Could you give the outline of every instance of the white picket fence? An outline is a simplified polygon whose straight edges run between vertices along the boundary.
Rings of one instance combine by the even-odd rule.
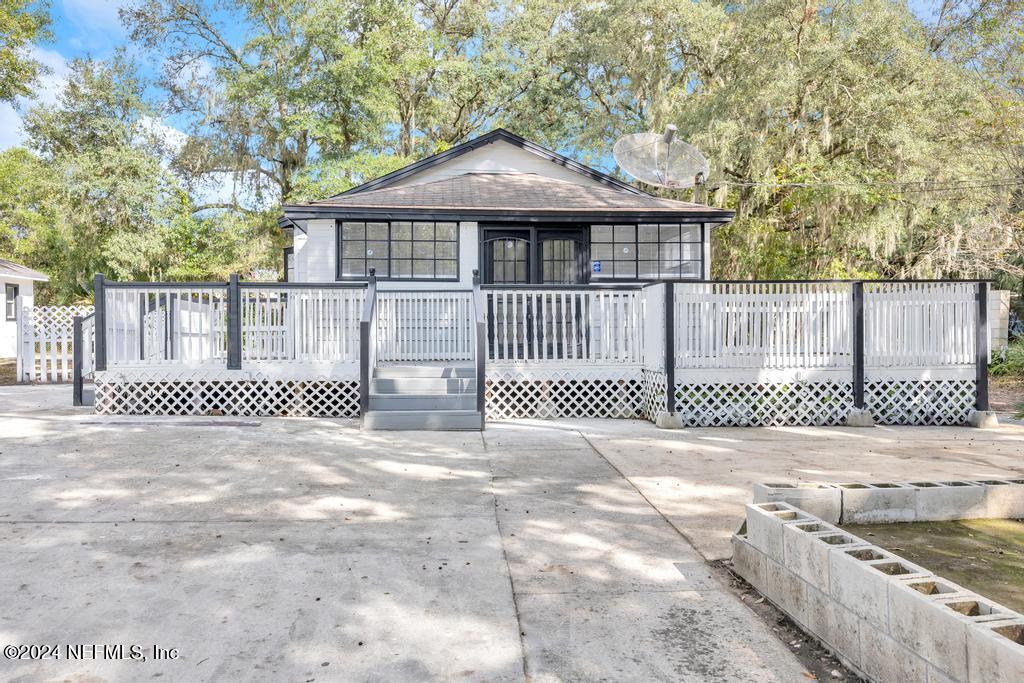
[[[72,381],[73,365],[73,316],[86,316],[92,314],[93,306],[35,306],[22,308],[19,320],[19,338],[16,373],[19,381],[26,382],[59,383]]]

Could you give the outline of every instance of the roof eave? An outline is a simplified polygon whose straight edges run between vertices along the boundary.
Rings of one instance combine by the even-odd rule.
[[[337,207],[310,205],[287,205],[283,207],[285,218],[278,223],[304,220],[319,219],[435,220],[509,222],[567,222],[633,220],[656,220],[675,219],[691,221],[723,223],[730,221],[736,215],[733,211],[711,207],[700,207],[689,209],[593,209],[571,210],[459,208],[355,207]]]

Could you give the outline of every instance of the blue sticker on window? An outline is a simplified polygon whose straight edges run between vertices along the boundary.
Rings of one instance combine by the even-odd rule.
[[[596,273],[600,273],[602,269],[601,261],[597,260],[596,260],[592,262],[593,272]]]

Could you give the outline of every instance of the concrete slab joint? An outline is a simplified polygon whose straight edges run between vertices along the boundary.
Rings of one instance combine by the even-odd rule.
[[[1024,480],[847,483],[835,484],[759,484],[754,489],[755,503],[746,506],[746,522],[733,538],[734,570],[860,675],[872,681],[902,681],[1007,682],[1024,680],[1024,616],[860,538],[793,503],[807,504],[834,516],[838,494],[842,521],[885,522],[959,518],[997,514],[1013,517],[1024,513]]]

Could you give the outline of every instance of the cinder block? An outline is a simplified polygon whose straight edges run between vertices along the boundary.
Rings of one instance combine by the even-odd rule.
[[[973,683],[1018,683],[1024,680],[1024,618],[1011,620],[988,622],[973,624],[968,628],[968,682]]]
[[[871,681],[882,683],[927,683],[927,663],[912,651],[904,647],[883,631],[869,624],[862,622],[860,626],[860,647],[863,654],[860,667]]]
[[[917,487],[917,498],[916,517],[918,521],[940,521],[984,517],[986,512],[985,487],[966,481],[952,481],[948,482],[910,482],[911,486]]]
[[[984,480],[973,482],[985,487],[985,518],[1014,519],[1024,517],[1024,486],[1016,484],[1009,480]]]
[[[890,635],[903,646],[919,655],[943,674],[957,681],[967,681],[967,623],[956,613],[941,602],[958,595],[963,599],[968,599],[971,594],[961,587],[936,577],[906,581],[892,581],[889,585],[889,601]]]
[[[826,592],[822,592],[808,586],[806,590],[807,618],[807,629],[825,643],[834,654],[858,667],[861,657],[859,631],[860,619],[852,612],[841,605]]]
[[[783,554],[785,565],[794,573],[812,586],[825,593],[829,593],[829,553],[832,548],[841,547],[852,547],[865,544],[860,539],[824,522],[808,521],[783,525]]]
[[[755,483],[753,495],[755,503],[772,502],[785,502],[822,520],[834,524],[839,522],[842,506],[841,493],[838,488],[830,484],[808,483],[791,484],[781,483]]]
[[[938,598],[937,602],[953,614],[955,618],[965,623],[982,623],[992,621],[1024,618],[1022,615],[1006,607],[977,594],[968,592],[962,595]]]
[[[902,483],[881,482],[872,484],[839,484],[842,494],[842,520],[843,524],[854,523],[882,523],[915,521],[916,515],[916,507],[917,489]]]
[[[833,549],[830,553],[830,594],[844,606],[874,626],[887,630],[889,626],[888,603],[888,584],[898,578],[905,579],[932,576],[926,570],[873,546],[863,546],[851,549]]]
[[[810,588],[805,582],[783,565],[770,559],[767,560],[766,589],[765,594],[772,602],[793,619],[803,626],[807,626],[807,603],[806,592]]]
[[[747,540],[756,548],[777,562],[783,562],[783,544],[782,529],[785,524],[802,521],[814,521],[809,516],[792,506],[782,502],[747,504],[746,527]]]
[[[735,534],[732,538],[733,555],[732,560],[734,571],[762,594],[766,593],[766,556],[750,544],[745,536]]]

